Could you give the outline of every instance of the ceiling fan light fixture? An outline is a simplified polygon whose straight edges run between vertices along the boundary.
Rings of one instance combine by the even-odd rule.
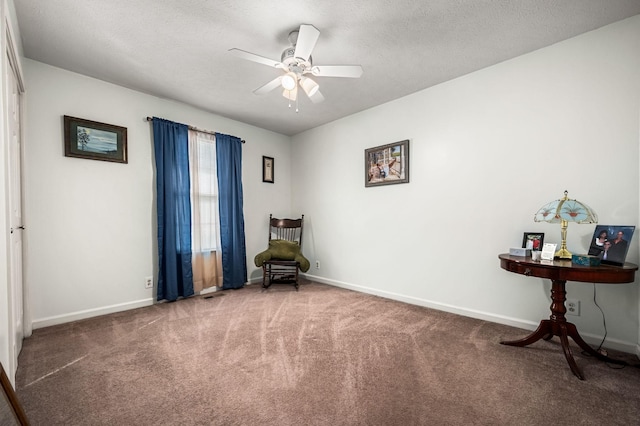
[[[297,98],[297,87],[296,88],[295,86],[293,90],[290,90],[284,89],[282,94],[283,96],[291,101],[295,101]]]
[[[303,89],[308,96],[310,97],[314,95],[319,89],[319,85],[314,81],[309,78],[305,77],[301,77],[300,80],[300,84]]]
[[[282,77],[281,84],[285,91],[291,91],[295,89],[297,85],[297,77],[293,72],[289,72]]]

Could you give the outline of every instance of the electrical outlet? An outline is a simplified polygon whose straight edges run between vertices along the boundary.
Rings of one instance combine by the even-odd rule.
[[[572,299],[567,299],[566,303],[567,315],[581,316],[580,315],[580,300]]]
[[[145,278],[145,288],[148,289],[153,288],[153,277],[150,276]]]
[[[318,261],[316,261],[316,269],[320,269],[320,262]]]

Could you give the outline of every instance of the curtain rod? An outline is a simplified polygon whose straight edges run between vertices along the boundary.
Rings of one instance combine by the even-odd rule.
[[[207,130],[200,129],[190,125],[187,125],[188,129],[208,134],[215,135],[215,132]],[[146,121],[153,121],[153,118],[148,116],[146,117]],[[246,141],[242,139],[241,141],[244,145],[245,142]]]

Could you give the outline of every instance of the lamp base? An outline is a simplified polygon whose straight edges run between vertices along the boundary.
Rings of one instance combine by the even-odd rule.
[[[554,257],[562,259],[572,259],[572,253],[567,250],[568,249],[562,248],[556,252],[554,256]]]

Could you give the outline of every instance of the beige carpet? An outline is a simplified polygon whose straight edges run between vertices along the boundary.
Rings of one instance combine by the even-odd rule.
[[[613,369],[604,362],[584,356],[574,346],[574,354],[587,379],[582,382],[571,373],[557,339],[521,348],[500,345],[499,340],[523,337],[526,331],[314,283],[304,283],[298,293],[292,286],[276,285],[264,293],[259,285],[221,292],[213,298],[198,297],[38,330],[24,342],[17,375],[17,392],[33,425],[551,425],[631,425],[640,423],[640,368]],[[636,356],[626,355],[628,360],[638,363]]]

